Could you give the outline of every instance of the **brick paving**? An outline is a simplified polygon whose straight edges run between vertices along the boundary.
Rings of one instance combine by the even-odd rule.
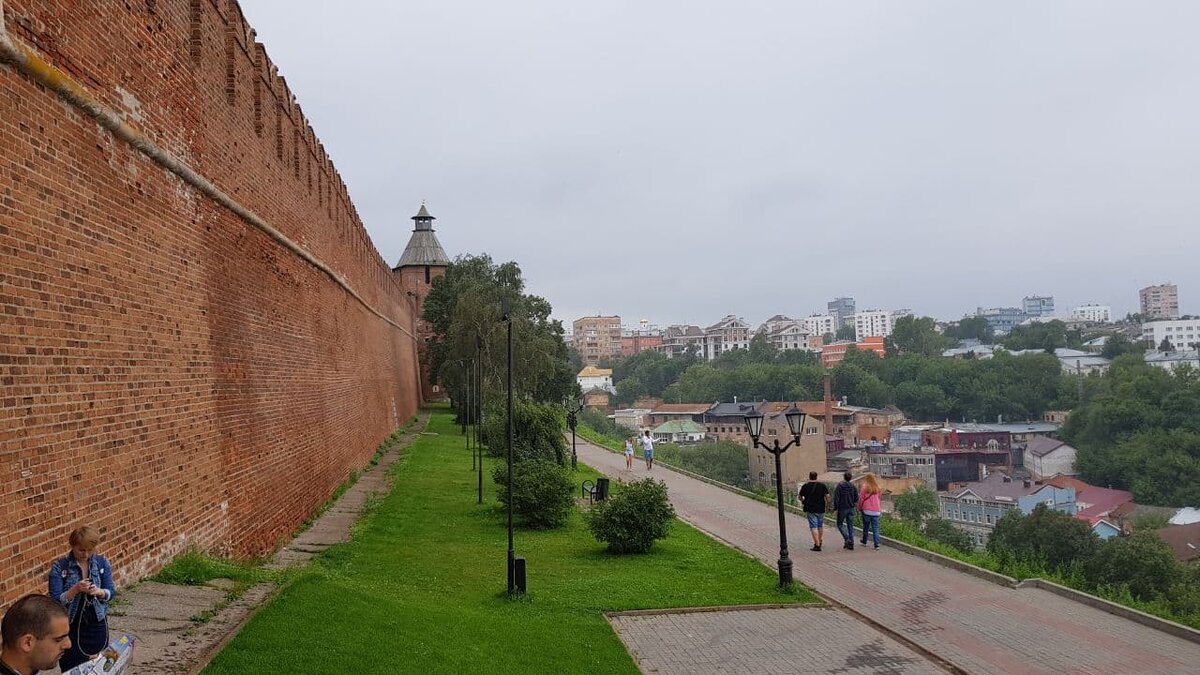
[[[803,518],[789,513],[786,521],[796,580],[904,637],[960,669],[970,673],[1091,674],[1116,673],[1176,674],[1200,672],[1200,645],[1036,588],[1010,589],[885,547],[877,551],[868,549],[842,550],[836,528],[826,528],[826,549],[819,553],[809,551],[812,543]],[[641,464],[626,472],[623,457],[581,441],[578,446],[581,460],[615,478],[641,478],[648,474],[666,482],[679,517],[774,566],[778,553],[778,528],[775,508],[658,466],[649,473]]]
[[[945,673],[901,644],[845,613],[832,608],[798,607],[711,612],[617,615],[610,617],[610,622],[624,641],[643,672],[670,675],[745,673],[821,673],[855,675],[907,675]]]

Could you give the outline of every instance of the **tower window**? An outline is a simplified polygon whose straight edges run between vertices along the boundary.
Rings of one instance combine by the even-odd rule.
[[[428,284],[430,283],[430,266],[426,265],[424,268],[424,273],[425,283]]]

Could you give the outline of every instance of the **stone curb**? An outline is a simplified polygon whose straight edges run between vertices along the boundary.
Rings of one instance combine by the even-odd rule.
[[[809,609],[834,609],[830,604],[818,602],[816,603],[773,603],[750,605],[737,605],[702,607],[629,610],[604,612],[605,617],[646,616],[719,612],[748,611],[775,609],[804,608]]]
[[[976,577],[989,582],[1016,590],[1023,588],[1038,588],[1124,618],[1154,629],[1200,644],[1200,630],[1104,599],[1100,597],[1040,578],[1020,580],[897,540],[881,535],[891,548]],[[656,460],[656,463],[670,470],[760,502],[774,505],[776,500],[764,501],[756,494]],[[793,505],[784,504],[785,509],[795,514],[804,515],[803,511]],[[585,439],[584,441],[596,447],[616,453],[613,449]]]

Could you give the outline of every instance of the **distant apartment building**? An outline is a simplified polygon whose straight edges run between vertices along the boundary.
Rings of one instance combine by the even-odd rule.
[[[750,341],[750,327],[744,320],[734,315],[728,315],[720,321],[704,330],[703,357],[707,360],[713,360],[725,353],[737,349],[747,349]]]
[[[936,456],[934,450],[908,447],[904,448],[881,448],[869,448],[866,454],[867,470],[881,477],[898,478],[908,477],[921,479],[930,490],[937,490],[936,466],[935,462]]]
[[[1179,307],[1177,286],[1173,284],[1162,284],[1144,288],[1139,291],[1140,312],[1145,319],[1177,319],[1179,315]]]
[[[676,358],[684,355],[691,348],[697,356],[703,356],[705,336],[704,330],[698,326],[692,325],[673,325],[667,327],[662,334],[662,343],[656,349],[664,354],[669,358]]]
[[[838,319],[835,315],[829,314],[823,315],[814,315],[800,319],[809,335],[823,336],[827,334],[836,334],[838,327]]]
[[[999,307],[986,309],[979,307],[976,312],[976,316],[984,318],[997,336],[1007,334],[1016,326],[1025,321],[1028,317],[1021,308],[1013,307]]]
[[[1171,320],[1154,321],[1143,324],[1142,331],[1142,338],[1151,342],[1156,350],[1161,345],[1164,339],[1170,343],[1174,351],[1191,351],[1200,347],[1200,319]]]
[[[1111,322],[1112,311],[1110,306],[1091,304],[1085,304],[1071,310],[1070,317],[1074,320],[1095,323],[1107,323]]]
[[[781,455],[781,475],[785,491],[795,492],[813,470],[820,473],[825,470],[827,461],[824,426],[820,420],[812,417],[805,417],[799,444]],[[789,402],[772,402],[759,405],[759,410],[764,416],[760,442],[771,446],[776,439],[782,445],[792,440],[784,412],[793,404]],[[743,441],[747,448],[751,482],[773,486],[776,478],[774,455],[761,448],[752,447],[749,437],[745,436]]]
[[[636,329],[622,329],[620,340],[622,356],[631,356],[647,350],[660,348],[663,343],[663,333],[655,327],[641,326]]]
[[[1145,362],[1149,365],[1171,371],[1185,365],[1200,372],[1200,350],[1162,352],[1155,350],[1148,350],[1144,356]]]
[[[821,334],[812,335],[802,322],[780,315],[775,315],[763,323],[755,333],[765,336],[768,341],[777,351],[793,351],[797,350],[818,351],[823,343],[823,339]]]
[[[602,360],[620,357],[622,353],[621,338],[621,320],[619,316],[590,316],[577,319],[572,323],[572,331],[575,347],[586,365],[596,365]]]
[[[1038,435],[1027,442],[1024,451],[1023,467],[1037,479],[1046,478],[1060,474],[1075,474],[1076,449],[1060,440]]]
[[[836,322],[836,328],[848,327],[854,325],[854,316],[856,312],[856,307],[854,298],[850,297],[839,297],[827,303],[827,313],[835,318]]]
[[[1034,295],[1023,298],[1023,312],[1028,317],[1053,316],[1055,313],[1055,304],[1053,296],[1040,296]]]
[[[1062,487],[1025,480],[1018,480],[1003,472],[994,472],[982,480],[953,484],[947,490],[939,494],[940,515],[971,535],[973,543],[977,546],[984,545],[1000,519],[1012,511],[1027,515],[1039,505],[1074,516],[1077,512],[1075,489],[1071,487]]]
[[[886,355],[885,337],[868,337],[858,342],[839,342],[823,345],[821,349],[821,359],[823,367],[832,368],[845,359],[846,352],[852,347],[864,351],[873,351],[882,358]]]
[[[896,320],[901,317],[912,315],[912,311],[907,309],[900,310],[868,310],[857,312],[854,316],[854,324],[856,336],[856,340],[861,341],[868,337],[888,337],[894,328]]]

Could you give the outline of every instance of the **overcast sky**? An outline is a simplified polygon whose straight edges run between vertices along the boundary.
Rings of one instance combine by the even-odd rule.
[[[711,324],[730,312],[756,322],[772,314],[808,315],[839,294],[854,296],[860,309],[904,307],[949,320],[983,307],[1019,305],[1024,294],[1053,294],[1060,313],[1087,302],[1110,304],[1116,312],[1137,311],[1137,288],[1170,280],[1180,286],[1182,311],[1200,312],[1200,2],[914,2],[745,2],[383,1],[241,0],[242,6],[341,173],[376,245],[386,260],[396,262],[412,230],[410,218],[425,198],[447,254],[481,253],[519,262],[531,292],[545,296],[566,322],[583,314],[619,314],[628,322]]]

